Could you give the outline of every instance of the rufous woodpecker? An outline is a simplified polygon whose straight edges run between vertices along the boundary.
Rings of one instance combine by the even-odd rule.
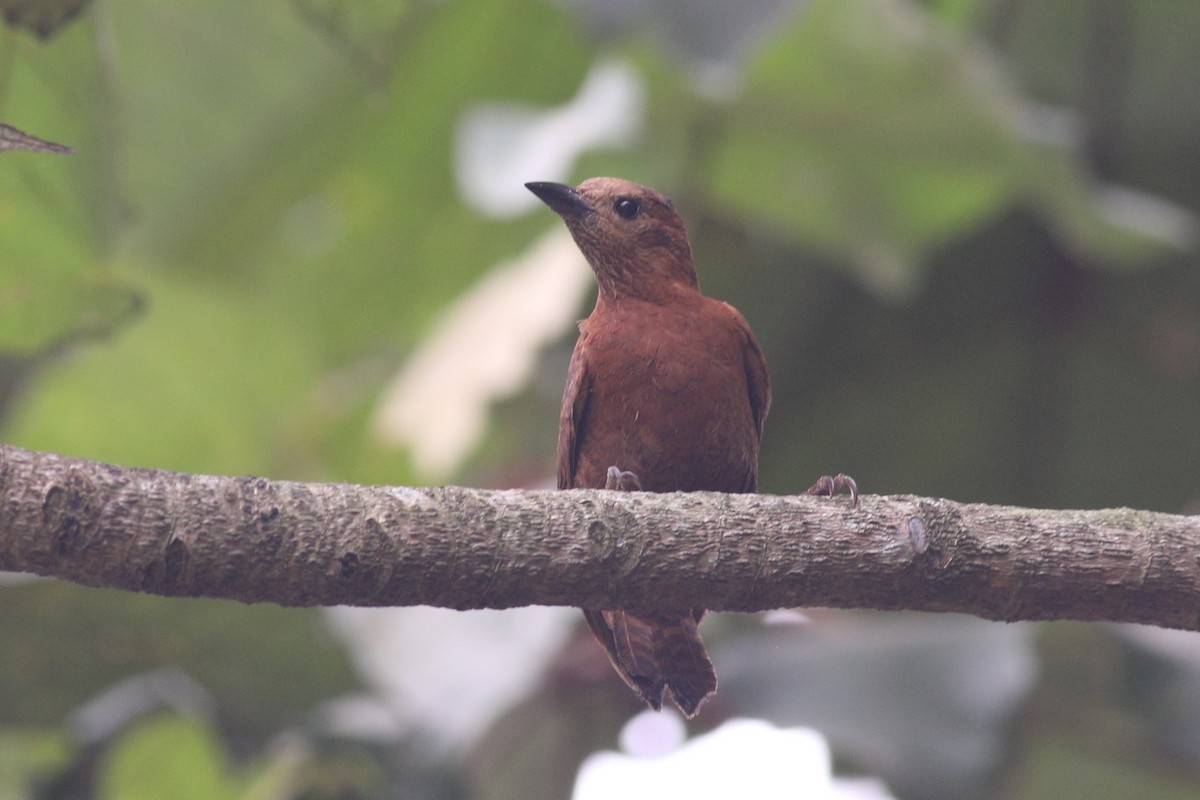
[[[744,317],[733,306],[701,294],[685,227],[670,201],[651,189],[619,178],[597,177],[575,187],[538,181],[525,186],[561,217],[597,277],[598,297],[591,315],[582,322],[569,367],[559,421],[557,485],[560,489],[597,488],[659,492],[687,491],[756,492],[760,441],[771,398],[768,373],[763,353]],[[651,708],[660,709],[666,696],[690,719],[717,687],[716,675],[696,628],[704,609],[636,615],[622,610],[583,609],[586,620],[620,676]],[[829,495],[846,488],[855,500],[858,492],[851,478],[825,476],[806,493]]]

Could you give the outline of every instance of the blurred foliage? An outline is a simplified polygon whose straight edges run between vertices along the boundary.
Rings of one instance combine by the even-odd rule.
[[[33,776],[48,774],[62,766],[67,760],[69,753],[69,745],[66,734],[62,731],[20,726],[0,730],[0,797],[24,797]]]
[[[191,677],[220,697],[238,696],[237,702],[219,709],[223,725],[255,740],[266,739],[281,728],[301,722],[303,710],[325,698],[355,688],[355,680],[343,652],[329,637],[314,637],[318,612],[208,600],[173,600],[110,590],[94,590],[58,582],[38,582],[0,590],[0,640],[7,642],[0,663],[0,707],[3,720],[31,724],[59,718],[124,677],[172,664],[185,664]],[[31,636],[30,621],[36,620],[44,633]]]
[[[519,0],[69,3],[0,1],[0,123],[76,149],[74,155],[0,151],[0,416],[5,440],[32,448],[186,471],[391,483],[419,480],[405,457],[374,439],[369,422],[385,385],[439,313],[496,262],[514,256],[556,221],[544,213],[490,220],[461,201],[453,159],[457,120],[478,101],[545,109],[569,100],[595,60],[618,55],[636,68],[650,99],[630,149],[583,153],[572,178],[621,173],[671,194],[689,223],[703,286],[750,318],[767,354],[776,391],[761,462],[763,490],[787,493],[832,470],[853,473],[865,489],[1052,507],[1125,505],[1180,512],[1200,497],[1200,282],[1196,242],[1200,209],[1200,6],[1191,0],[758,0],[744,4]],[[115,737],[108,770],[87,774],[122,797],[165,792],[166,783],[136,786],[145,759],[181,766],[177,778],[228,796],[251,796],[252,773],[223,764],[225,746],[256,754],[276,731],[306,725],[319,702],[356,688],[346,656],[318,630],[314,612],[162,599],[41,583],[0,589],[0,795],[31,774],[64,768],[79,744],[61,731],[71,711],[127,676],[174,663],[215,696],[216,724],[154,718]],[[1092,626],[1048,626],[1038,641],[1042,675],[1029,698],[986,720],[995,740],[964,784],[982,798],[1096,797],[1182,796],[1200,791],[1196,762],[1164,739],[1169,702],[1135,702],[1195,676],[1169,661],[1131,658],[1139,646]],[[620,720],[571,681],[552,680],[459,763],[366,748],[309,757],[308,796],[363,796],[388,779],[413,796],[552,796],[568,787],[575,760],[606,741]],[[573,331],[565,331],[526,390],[498,406],[491,433],[458,480],[492,486],[551,472],[558,396]],[[870,686],[908,693],[917,707],[936,694],[964,715],[995,692],[931,643],[907,672],[955,676],[917,685],[871,673]],[[862,641],[818,646],[853,697],[847,663],[894,653],[872,627],[835,614],[821,623]],[[803,668],[776,658],[748,686],[798,686],[786,707],[805,709]],[[736,654],[768,641],[750,621],[715,621],[713,634]],[[919,640],[929,624],[890,616],[896,638]],[[886,774],[886,760],[859,753],[843,759]],[[734,690],[713,715],[747,713]]]
[[[1101,240],[1105,226],[1068,148],[1043,145],[1029,135],[1039,113],[979,56],[977,45],[954,35],[912,5],[853,1],[818,4],[755,57],[745,88],[730,108],[733,123],[712,147],[711,191],[717,202],[735,215],[805,245],[821,247],[857,269],[866,286],[884,294],[913,291],[933,249],[1024,197],[1044,198],[1047,223],[1080,231],[1079,248],[1098,250],[1110,258],[1126,255],[1114,241]],[[1148,255],[1135,247],[1130,255]]]
[[[294,767],[282,761],[232,773],[228,771],[219,743],[212,731],[198,721],[178,716],[166,716],[144,720],[122,736],[113,746],[99,778],[100,797],[116,800],[151,800],[167,797],[185,800],[251,800],[284,795]]]
[[[0,4],[0,12],[8,26],[15,28],[24,28],[43,38],[48,38],[78,15],[87,4],[89,0],[3,0]]]

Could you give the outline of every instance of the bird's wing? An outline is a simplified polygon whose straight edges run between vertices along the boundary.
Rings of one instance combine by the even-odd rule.
[[[578,464],[578,446],[577,435],[581,431],[590,395],[590,377],[584,352],[585,336],[581,335],[577,341],[570,362],[561,407],[557,455],[557,488],[562,489],[574,488]]]
[[[743,345],[743,358],[749,401],[755,423],[758,438],[761,442],[764,421],[767,415],[771,401],[770,382],[765,357],[749,325],[741,313],[735,308],[727,303],[722,303],[739,331]]]
[[[727,303],[722,303],[740,337],[742,344],[742,353],[748,401],[754,422],[756,438],[756,451],[754,461],[749,467],[745,475],[745,479],[740,491],[749,492],[757,492],[757,445],[761,442],[765,419],[769,410],[771,399],[769,376],[764,355],[751,329],[742,314]]]
[[[748,392],[759,441],[761,442],[765,419],[769,410],[771,399],[770,382],[765,357],[757,341],[745,320],[740,319],[745,342],[744,355]]]

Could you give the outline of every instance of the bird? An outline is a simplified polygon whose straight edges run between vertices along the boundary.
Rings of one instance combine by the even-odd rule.
[[[732,305],[701,293],[685,224],[669,200],[651,188],[620,178],[595,176],[574,187],[554,182],[526,182],[526,187],[561,218],[596,276],[597,298],[592,312],[581,324],[569,365],[560,412],[557,452],[557,488],[661,492],[690,491],[757,492],[759,446],[772,397],[765,355],[745,318]],[[716,674],[697,629],[704,609],[655,613],[583,609],[585,619],[619,676],[651,708],[659,711],[667,698],[690,719],[717,689]],[[858,486],[847,475],[824,476],[805,493],[830,496],[847,489],[856,503]]]

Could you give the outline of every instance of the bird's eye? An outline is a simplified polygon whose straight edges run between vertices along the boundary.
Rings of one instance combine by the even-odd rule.
[[[616,200],[613,207],[615,212],[624,219],[631,220],[638,216],[641,210],[639,202],[632,198],[624,197]]]

